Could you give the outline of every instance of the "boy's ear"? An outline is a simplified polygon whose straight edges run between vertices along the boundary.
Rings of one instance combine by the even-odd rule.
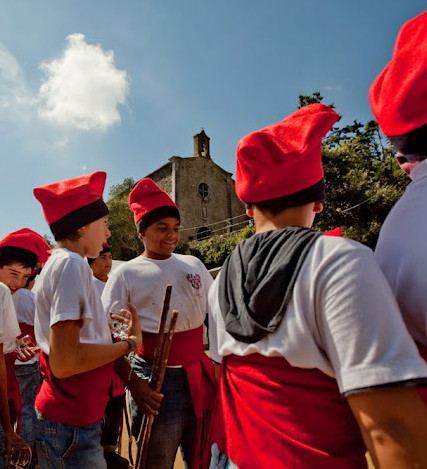
[[[314,205],[313,210],[315,213],[319,213],[323,211],[323,203],[321,202],[315,202]]]
[[[247,208],[246,207],[246,212],[247,216],[252,217],[253,217],[253,207],[251,206]]]

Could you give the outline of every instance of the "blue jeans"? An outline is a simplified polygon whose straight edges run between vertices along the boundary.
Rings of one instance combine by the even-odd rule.
[[[35,430],[36,436],[36,447],[38,459],[38,469],[106,469],[107,467],[103,452],[103,447],[100,445],[102,420],[90,426],[82,427],[74,427],[57,423],[45,418],[36,410],[36,418],[37,418]]]
[[[161,392],[164,396],[160,410],[154,421],[149,442],[147,461],[147,466],[151,469],[172,469],[178,449],[180,446],[186,468],[191,467],[195,444],[197,423],[193,408],[186,372],[183,368],[167,368]],[[130,412],[132,420],[132,433],[137,439],[141,424],[142,414],[138,409],[134,400],[130,396]],[[151,373],[151,365],[139,357],[135,355],[132,365],[135,372],[138,376],[148,379]]]
[[[39,367],[39,362],[26,365],[15,365],[15,372],[21,393],[22,405],[21,436],[28,444],[32,445],[35,439],[34,426],[36,422],[36,417],[34,405],[36,393],[36,390],[42,379]]]
[[[211,457],[209,469],[240,469],[223,453],[221,453],[216,443],[214,443],[211,448]]]

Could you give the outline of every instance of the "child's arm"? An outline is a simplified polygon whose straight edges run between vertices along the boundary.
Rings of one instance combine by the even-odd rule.
[[[3,352],[3,344],[0,344],[0,414],[1,424],[5,433],[5,454],[9,453],[13,445],[14,446],[26,446],[25,442],[19,435],[14,432],[10,419],[9,407],[7,391],[7,375]]]
[[[117,342],[113,344],[84,344],[80,342],[80,333],[82,325],[82,320],[69,320],[58,322],[51,327],[50,334],[50,345],[49,360],[52,373],[58,378],[64,378],[100,367],[125,355],[132,351],[130,345],[124,341]],[[131,318],[129,322],[129,338],[135,342],[138,348],[142,342],[142,337],[138,319],[135,308],[129,304],[129,314]]]

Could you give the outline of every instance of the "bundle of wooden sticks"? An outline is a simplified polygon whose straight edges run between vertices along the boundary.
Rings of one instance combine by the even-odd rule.
[[[170,347],[172,340],[178,314],[176,310],[173,311],[168,331],[165,330],[169,309],[172,285],[167,285],[159,327],[157,340],[155,349],[151,375],[149,383],[151,388],[160,393],[163,382],[164,376],[166,370]],[[154,416],[148,416],[144,415],[142,421],[141,427],[137,441],[136,469],[145,469],[147,460],[148,448],[152,425],[154,420]]]

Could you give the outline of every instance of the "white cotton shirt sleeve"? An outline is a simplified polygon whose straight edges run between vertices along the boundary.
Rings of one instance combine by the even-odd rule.
[[[317,368],[337,380],[339,388],[342,393],[384,384],[427,377],[427,367],[405,327],[390,288],[375,261],[371,250],[356,242],[341,238],[322,236],[316,241],[305,260],[295,285],[292,297],[282,321],[277,330],[254,344],[246,344],[235,340],[225,330],[218,300],[218,277],[209,292],[210,314],[210,356],[215,361],[220,362],[222,356],[229,354],[245,355],[253,353],[259,353],[266,356],[283,356],[292,366],[304,368]]]
[[[65,249],[57,249],[52,252],[41,273],[36,293],[35,333],[38,345],[45,353],[49,354],[49,342],[50,328],[58,322],[69,320],[82,320],[83,324],[80,334],[80,342],[85,343],[107,344],[112,342],[111,335],[107,320],[99,294],[94,284],[91,270],[86,260],[76,253],[71,252]]]
[[[419,163],[412,171],[413,180],[407,187],[403,195],[391,210],[382,226],[375,250],[375,257],[389,283],[396,298],[406,325],[411,336],[419,343],[427,347],[427,251],[426,247],[427,233],[426,201],[427,195],[427,159]]]
[[[31,291],[24,288],[21,288],[13,295],[14,297],[15,308],[18,321],[29,325],[34,327],[35,303],[35,294]]]
[[[21,334],[12,297],[9,288],[4,284],[0,282],[0,341],[3,345],[3,352],[7,353],[15,349],[15,338]]]

